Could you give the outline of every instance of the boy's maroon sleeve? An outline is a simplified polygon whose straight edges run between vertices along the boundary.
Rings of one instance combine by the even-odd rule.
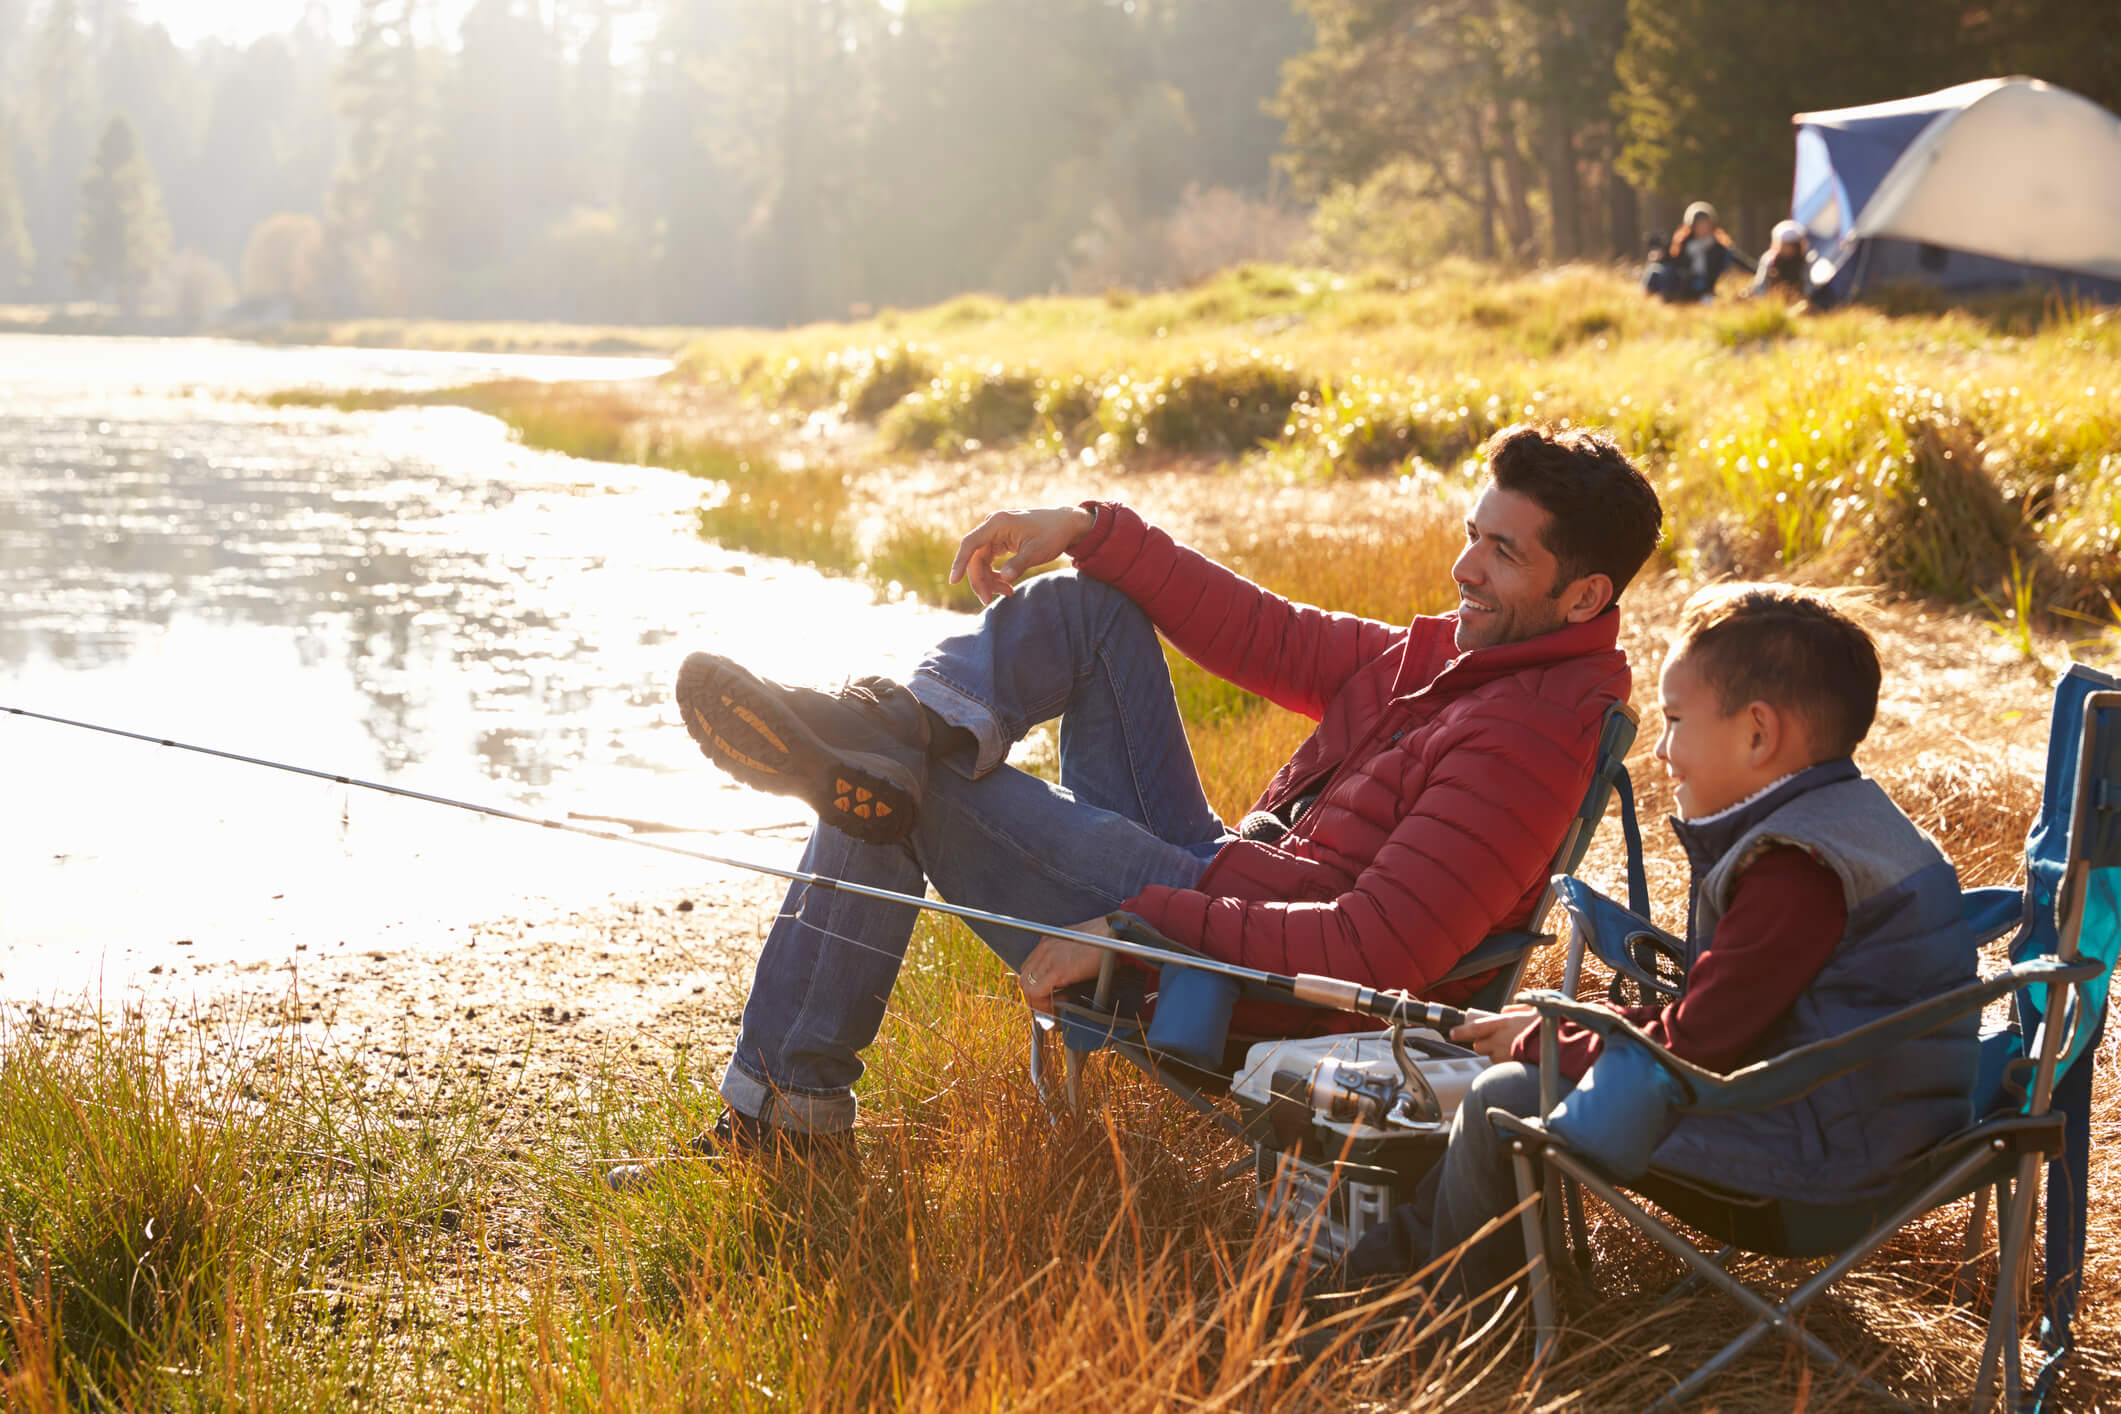
[[[1622,1013],[1675,1055],[1712,1071],[1726,1072],[1746,1062],[1826,964],[1846,929],[1847,907],[1840,876],[1802,849],[1779,845],[1765,851],[1737,878],[1729,906],[1688,977],[1681,998],[1660,1008],[1632,1008]],[[1598,1054],[1601,1039],[1580,1027],[1564,1022],[1556,1034],[1564,1074],[1578,1080]],[[1540,1049],[1537,1027],[1523,1033],[1512,1052],[1513,1059],[1536,1063]]]

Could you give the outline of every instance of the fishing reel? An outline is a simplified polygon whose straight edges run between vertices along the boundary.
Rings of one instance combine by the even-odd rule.
[[[1348,1061],[1328,1057],[1307,1071],[1286,1069],[1276,1071],[1271,1080],[1271,1094],[1276,1104],[1333,1122],[1387,1130],[1434,1130],[1448,1122],[1442,1103],[1409,1051],[1404,1020],[1390,1027],[1389,1043],[1397,1074],[1396,1078]]]

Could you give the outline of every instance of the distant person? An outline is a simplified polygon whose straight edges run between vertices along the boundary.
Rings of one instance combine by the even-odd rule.
[[[1688,207],[1683,222],[1674,232],[1664,252],[1673,272],[1662,297],[1673,302],[1696,302],[1713,298],[1717,281],[1733,263],[1750,272],[1756,269],[1755,262],[1734,247],[1728,234],[1719,226],[1713,205],[1699,200]]]
[[[1666,237],[1652,233],[1647,240],[1646,262],[1641,287],[1646,294],[1670,300],[1679,298],[1674,292],[1680,277],[1678,266],[1671,258]]]
[[[1774,227],[1772,247],[1761,257],[1748,297],[1778,295],[1786,299],[1804,302],[1809,309],[1820,309],[1826,306],[1828,294],[1824,287],[1815,283],[1810,272],[1811,255],[1805,228],[1794,220],[1783,220]]]

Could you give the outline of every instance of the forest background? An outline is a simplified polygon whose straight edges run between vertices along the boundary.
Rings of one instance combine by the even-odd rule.
[[[122,0],[0,0],[0,303],[98,301],[166,328],[368,314],[672,324],[787,324],[933,302],[973,288],[1003,294],[1172,287],[1244,259],[1416,268],[1449,252],[1519,263],[1634,256],[1689,198],[1715,199],[1738,242],[1756,247],[1788,199],[1791,112],[1900,97],[1968,79],[2024,71],[2121,107],[2121,46],[2106,0],[1880,0],[1806,7],[1766,0],[560,0],[480,0],[445,17],[434,0],[358,0],[338,27],[319,4],[286,34],[181,45]]]

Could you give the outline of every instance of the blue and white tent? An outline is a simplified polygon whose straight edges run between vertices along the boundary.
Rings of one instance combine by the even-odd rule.
[[[1814,254],[1813,276],[1843,300],[1891,283],[1919,283],[1965,291],[2040,284],[2103,300],[2121,301],[2121,118],[2081,96],[2036,80],[2018,77],[1978,81],[1894,102],[1796,115],[1796,159],[1792,215],[1807,231]]]

